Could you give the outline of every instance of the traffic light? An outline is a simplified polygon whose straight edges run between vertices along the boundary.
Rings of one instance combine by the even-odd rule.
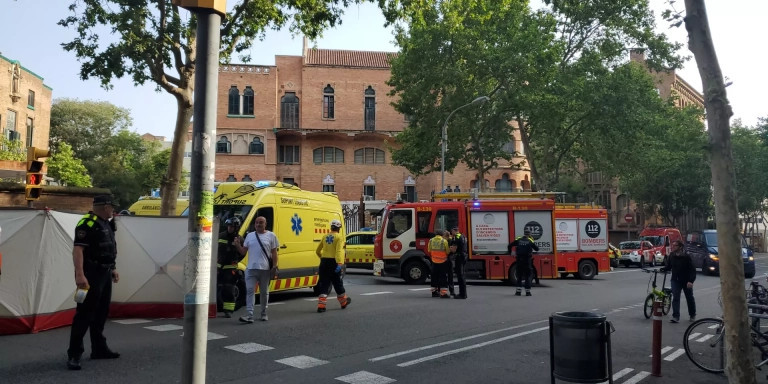
[[[26,179],[25,196],[26,200],[38,200],[41,196],[43,176],[42,170],[44,162],[40,158],[50,157],[50,150],[46,149],[41,149],[29,146],[27,154],[27,162]]]

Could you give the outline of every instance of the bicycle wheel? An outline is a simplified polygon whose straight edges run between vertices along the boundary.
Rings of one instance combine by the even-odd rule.
[[[698,367],[706,371],[714,373],[720,373],[724,371],[726,356],[724,333],[724,324],[721,319],[709,318],[703,318],[692,323],[686,330],[684,336],[684,348],[689,359]]]
[[[646,319],[648,319],[652,316],[654,299],[654,295],[651,293],[645,298],[643,309],[644,307],[644,314]]]
[[[662,309],[663,315],[668,315],[671,307],[671,303],[672,299],[670,295],[666,295],[663,299]]]

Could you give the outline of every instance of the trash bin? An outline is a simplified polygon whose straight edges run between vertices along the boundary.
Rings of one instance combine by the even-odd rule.
[[[552,383],[554,384],[556,379],[577,383],[599,383],[607,381],[613,383],[612,376],[610,341],[611,325],[603,314],[588,312],[556,312],[549,318],[550,326],[550,354],[552,374]]]

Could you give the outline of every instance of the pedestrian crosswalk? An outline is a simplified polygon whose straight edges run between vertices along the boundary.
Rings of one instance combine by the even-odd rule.
[[[546,319],[529,323],[462,337],[454,340],[450,340],[368,359],[371,364],[382,364],[381,361],[389,359],[398,360],[386,365],[388,373],[394,367],[405,368],[424,363],[428,363],[443,357],[487,346],[517,338],[545,332],[549,329]],[[334,378],[335,381],[351,384],[386,384],[396,382],[395,378],[384,376],[378,373],[363,370],[342,375]],[[288,356],[282,355],[270,359],[279,364],[297,369],[305,370],[334,363],[334,362],[307,355]],[[651,374],[647,371],[641,370],[632,367],[624,367],[612,373],[613,382],[619,384],[635,384],[643,382]],[[154,320],[142,319],[120,319],[113,322],[125,325],[139,325],[145,329],[156,332],[170,332],[183,330],[183,326],[176,324],[151,324]],[[278,347],[252,342],[217,346],[235,353],[245,354],[268,353]],[[686,353],[683,349],[667,346],[661,350],[662,358],[666,361],[673,361]],[[642,306],[642,302],[605,311],[606,314],[632,310]],[[432,348],[442,348],[435,352],[414,356],[410,359],[402,359],[404,355],[423,352]],[[212,340],[228,339],[226,334],[209,332],[207,339]],[[360,293],[361,296],[375,297],[394,293],[390,291]],[[704,340],[708,335],[691,334],[691,339]],[[466,344],[470,339],[489,338],[489,340]],[[429,288],[408,289],[416,294]],[[465,343],[455,347],[450,347],[454,343]],[[316,298],[306,298],[305,301],[316,301]],[[276,302],[269,305],[286,304],[283,302]],[[504,331],[506,334],[493,335]]]

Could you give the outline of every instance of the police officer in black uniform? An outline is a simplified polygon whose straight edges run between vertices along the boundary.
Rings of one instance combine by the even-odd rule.
[[[454,271],[457,277],[459,288],[459,294],[454,296],[455,299],[467,299],[467,293],[465,273],[465,267],[468,255],[467,250],[467,245],[465,237],[460,233],[458,227],[454,226],[451,230],[451,236],[450,247],[452,255],[451,258],[454,264]]]
[[[219,288],[220,298],[222,302],[222,309],[226,318],[230,318],[235,309],[239,293],[238,284],[242,279],[242,273],[238,268],[238,264],[243,257],[238,251],[233,243],[237,238],[242,244],[242,239],[239,234],[241,223],[240,219],[236,217],[231,217],[225,220],[226,231],[219,233],[217,261],[217,288]]]
[[[93,209],[80,220],[76,226],[73,251],[73,258],[76,284],[79,289],[88,289],[85,300],[77,305],[71,329],[67,366],[71,370],[81,370],[80,360],[84,351],[83,340],[86,331],[90,330],[91,350],[91,359],[111,359],[118,358],[120,354],[109,349],[103,331],[109,311],[113,284],[119,282],[119,275],[116,269],[116,261],[117,251],[115,237],[116,226],[112,220],[114,209],[111,196],[101,195],[93,198]]]
[[[523,279],[526,292],[526,296],[531,296],[532,255],[534,251],[540,250],[531,237],[530,230],[526,229],[525,228],[523,236],[518,238],[508,245],[508,253],[511,253],[512,248],[516,246],[516,265],[517,289],[515,295],[520,297],[523,285]]]

